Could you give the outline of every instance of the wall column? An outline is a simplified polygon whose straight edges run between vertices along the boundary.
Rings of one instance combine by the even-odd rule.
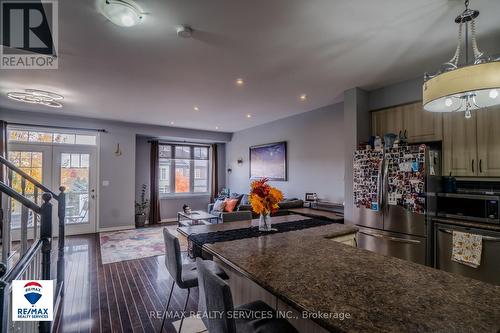
[[[353,88],[344,92],[344,127],[346,130],[344,135],[345,155],[345,171],[344,182],[345,188],[344,192],[345,202],[345,210],[344,215],[345,223],[355,224],[353,220],[353,167],[352,169],[353,153],[357,148],[359,143],[369,140],[370,134],[370,126],[371,118],[368,106],[368,93],[360,88]]]

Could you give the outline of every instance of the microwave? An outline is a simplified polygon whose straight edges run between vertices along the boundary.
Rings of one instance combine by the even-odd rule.
[[[471,194],[449,193],[437,193],[437,216],[479,222],[496,224],[500,224],[500,213],[499,208],[500,196],[494,195]]]

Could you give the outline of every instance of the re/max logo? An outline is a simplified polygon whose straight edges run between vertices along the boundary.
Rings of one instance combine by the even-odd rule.
[[[48,310],[47,308],[43,309],[31,308],[20,308],[22,309],[18,309],[18,315],[48,315]]]

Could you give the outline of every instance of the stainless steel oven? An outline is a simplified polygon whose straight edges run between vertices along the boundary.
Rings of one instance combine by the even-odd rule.
[[[437,223],[434,228],[435,232],[435,267],[439,269],[443,270],[497,285],[500,285],[500,262],[499,258],[500,250],[500,232],[492,231],[483,229],[473,228]],[[459,231],[474,234],[478,234],[482,236],[482,250],[481,263],[479,267],[474,268],[452,261],[453,237],[453,231]]]

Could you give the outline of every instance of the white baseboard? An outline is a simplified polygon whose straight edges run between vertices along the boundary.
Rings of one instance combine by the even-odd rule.
[[[104,232],[117,231],[131,229],[135,229],[135,225],[131,225],[127,226],[111,227],[103,228],[99,228],[99,232]]]

